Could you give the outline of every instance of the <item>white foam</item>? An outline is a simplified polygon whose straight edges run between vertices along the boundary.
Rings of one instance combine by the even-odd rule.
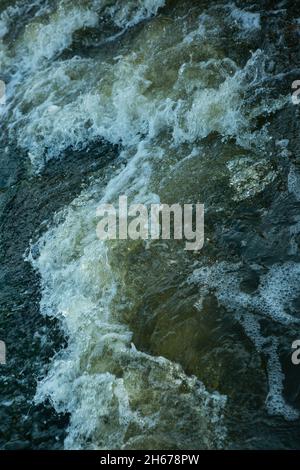
[[[40,258],[30,260],[39,271],[42,281],[42,291],[41,310],[43,314],[57,317],[63,326],[69,345],[53,359],[48,375],[39,383],[36,396],[37,403],[48,398],[58,412],[69,412],[71,416],[69,432],[65,444],[68,449],[90,448],[107,449],[136,447],[152,439],[164,440],[171,447],[179,443],[183,447],[193,444],[198,448],[221,447],[226,433],[222,420],[222,415],[226,399],[217,393],[208,393],[201,382],[194,377],[188,377],[179,366],[161,357],[154,357],[140,352],[131,344],[132,334],[122,319],[123,304],[132,300],[123,298],[122,304],[114,300],[119,288],[115,271],[111,268],[109,247],[96,238],[96,208],[99,201],[93,200],[90,189],[85,192],[65,211],[64,222],[50,229],[38,242]],[[110,183],[101,201],[117,196],[121,183],[126,187],[129,182],[142,196],[143,188],[137,177],[135,167],[144,163],[136,155],[126,170],[128,178],[121,179],[118,174]],[[174,429],[168,423],[175,421],[179,424]]]
[[[263,276],[257,289],[254,293],[250,294],[241,291],[240,284],[242,278],[239,272],[242,264],[233,264],[222,262],[209,267],[201,267],[195,270],[189,278],[189,282],[198,284],[200,289],[200,299],[211,290],[214,292],[219,302],[235,314],[237,319],[243,327],[246,334],[250,338],[258,352],[264,354],[267,359],[267,370],[269,390],[266,400],[266,406],[269,413],[273,415],[280,415],[289,420],[297,419],[299,415],[297,411],[286,403],[283,396],[284,388],[284,376],[277,351],[277,338],[270,336],[264,337],[261,332],[259,322],[261,318],[266,317],[276,322],[286,325],[300,324],[300,319],[293,315],[292,302],[300,292],[300,263],[288,262],[281,264],[276,264]]]
[[[72,44],[74,33],[85,28],[101,26],[101,21],[110,17],[119,28],[127,28],[157,13],[165,2],[161,0],[147,0],[135,2],[116,2],[113,6],[105,0],[84,0],[76,3],[65,0],[52,6],[46,18],[42,7],[17,40],[16,45],[9,58],[10,64],[18,68],[14,86],[9,86],[8,112],[10,124],[10,138],[27,152],[35,171],[39,171],[47,160],[59,156],[69,147],[79,149],[91,140],[103,138],[113,143],[121,143],[127,147],[137,145],[142,136],[150,141],[164,132],[169,134],[174,145],[200,140],[215,132],[226,138],[234,138],[238,144],[246,148],[261,146],[268,139],[266,131],[256,132],[252,129],[252,121],[263,112],[273,112],[285,104],[282,99],[260,103],[256,111],[252,108],[251,115],[243,104],[242,96],[257,78],[257,70],[262,68],[264,58],[261,51],[256,51],[242,70],[232,60],[223,57],[222,51],[215,50],[208,40],[215,32],[214,17],[205,12],[198,18],[199,23],[194,30],[186,31],[186,27],[157,18],[151,28],[146,28],[133,40],[129,51],[122,54],[114,61],[104,60],[100,50],[98,58],[88,59],[54,60]],[[165,64],[173,83],[162,83],[158,67],[161,61]],[[157,44],[165,44],[172,32],[173,43],[161,50]],[[199,42],[199,51],[195,57],[193,41]]]
[[[114,23],[118,26],[122,28],[126,27],[127,28],[133,26],[150,17],[157,14],[158,10],[166,4],[165,0],[139,0],[135,1],[127,1],[125,5],[124,2],[117,2],[112,6],[106,8],[105,12],[110,15]]]
[[[245,92],[254,84],[263,59],[262,51],[256,51],[242,70],[207,43],[195,51],[193,43],[206,34],[204,27],[185,40],[185,28],[178,32],[176,24],[157,19],[139,34],[129,51],[125,48],[115,60],[103,59],[101,53],[92,59],[52,60],[71,44],[74,31],[98,24],[102,12],[111,15],[116,26],[126,28],[154,14],[164,1],[152,1],[129,3],[126,10],[121,2],[105,10],[109,3],[97,1],[52,14],[50,24],[45,24],[39,19],[35,25],[30,27],[16,49],[19,56],[24,53],[24,67],[30,72],[16,88],[10,107],[9,134],[29,155],[35,170],[39,171],[48,159],[58,157],[70,146],[79,149],[96,139],[103,138],[112,143],[122,143],[124,149],[121,158],[127,161],[126,167],[118,166],[114,175],[105,188],[100,188],[101,200],[94,201],[95,188],[90,188],[69,206],[39,241],[40,258],[30,260],[41,275],[42,289],[41,309],[44,314],[57,317],[63,326],[69,345],[53,359],[48,375],[39,383],[36,401],[50,399],[57,411],[66,411],[72,414],[66,448],[118,448],[142,445],[145,436],[164,436],[171,447],[179,443],[184,448],[194,443],[196,448],[221,447],[226,434],[221,419],[226,398],[208,393],[195,377],[188,377],[179,366],[165,359],[143,354],[131,346],[132,334],[122,316],[121,305],[114,301],[120,290],[120,280],[109,262],[114,248],[96,239],[96,207],[101,202],[112,202],[121,192],[140,202],[160,199],[152,186],[154,180],[166,175],[172,163],[172,155],[177,152],[182,160],[187,154],[180,149],[186,145],[188,156],[193,155],[191,147],[215,131],[225,139],[232,138],[246,149],[265,144],[266,134],[253,131],[252,121],[261,111],[277,109],[284,104],[277,99],[249,113],[243,102]],[[273,273],[264,278],[261,290],[255,296],[240,292],[238,277],[217,265],[216,269],[195,273],[196,279],[209,277],[209,286],[216,288],[218,301],[238,312],[242,307],[285,324],[294,324],[298,321],[286,309],[285,284],[298,281],[298,267],[292,266],[292,275],[287,273],[287,267],[275,267]],[[171,416],[179,425],[164,432]],[[285,281],[278,286],[278,293],[271,283],[279,281],[281,275],[285,275]],[[164,163],[166,172],[154,171]],[[48,38],[54,34],[56,38],[48,44]],[[124,298],[125,305],[133,299]],[[167,80],[161,70],[168,72]]]
[[[6,22],[2,19],[0,19],[0,39],[1,39],[7,34],[8,30],[8,28]]]
[[[98,17],[96,13],[92,11],[75,8],[66,12],[62,8],[55,16],[54,20],[48,24],[39,24],[28,27],[22,40],[22,44],[19,49],[20,55],[25,53],[24,64],[24,68],[28,68],[33,69],[44,59],[50,60],[69,46],[72,42],[72,38],[75,31],[87,27],[96,27],[98,23]]]
[[[254,32],[260,29],[261,25],[260,24],[260,13],[254,13],[244,10],[242,10],[232,5],[232,9],[230,15],[232,19],[236,21],[243,31],[249,31]]]
[[[300,176],[296,169],[294,165],[291,165],[290,170],[288,176],[288,191],[294,195],[297,201],[300,201]]]
[[[248,132],[251,122],[241,107],[241,94],[245,84],[245,75],[254,62],[261,59],[259,52],[250,59],[244,70],[237,70],[233,76],[229,76],[216,88],[204,88],[207,67],[212,67],[224,74],[224,68],[229,66],[228,60],[215,60],[200,64],[199,71],[198,86],[191,92],[185,89],[185,73],[180,73],[173,90],[166,90],[165,96],[156,93],[152,82],[147,77],[148,66],[146,62],[139,63],[139,58],[135,53],[119,58],[114,64],[102,63],[95,68],[94,60],[76,58],[54,64],[44,71],[36,73],[27,80],[16,93],[11,108],[14,116],[12,138],[17,136],[18,144],[34,156],[35,170],[39,170],[44,163],[46,149],[46,160],[57,156],[68,147],[80,148],[92,140],[101,137],[113,143],[121,143],[128,147],[138,144],[142,136],[151,142],[163,132],[169,133],[175,146],[188,142],[194,142],[216,132],[225,137],[234,137],[238,143],[246,148],[256,145],[261,145],[265,137],[262,133]],[[181,90],[182,99],[176,100],[177,90]],[[201,87],[201,68],[203,68],[203,83]],[[58,47],[52,46],[50,56]],[[22,108],[26,108],[26,114],[22,113]],[[274,108],[280,106],[273,102]],[[55,108],[55,113],[48,111]]]
[[[33,0],[27,5],[17,2],[15,6],[9,6],[0,16],[0,39],[9,31],[11,24],[34,7],[37,9],[35,16],[26,26],[24,34],[17,40],[16,55],[12,60],[22,70],[33,70],[39,66],[44,59],[49,60],[59,54],[70,46],[75,31],[88,27],[96,27],[101,19],[110,18],[119,28],[129,28],[157,13],[160,7],[164,6],[165,0],[142,0],[127,2],[117,1],[112,7],[107,0],[82,0],[75,3],[68,0],[56,1],[52,5],[44,4],[39,0]],[[44,21],[45,16],[48,21]],[[49,20],[47,17],[50,12]]]

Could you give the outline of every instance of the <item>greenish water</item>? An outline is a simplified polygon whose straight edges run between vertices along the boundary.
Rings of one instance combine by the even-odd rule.
[[[7,343],[7,366],[0,366],[0,448],[133,449],[298,448],[300,442],[299,419],[299,368],[291,363],[292,342],[299,338],[299,139],[299,108],[291,103],[292,82],[298,79],[300,21],[295,2],[245,2],[167,1],[159,0],[116,2],[102,0],[0,2],[0,78],[6,83],[6,103],[1,108],[0,172],[1,248],[0,339]],[[96,233],[98,204],[115,203],[124,193],[132,203],[203,203],[205,207],[205,243],[201,252],[184,251],[184,241],[99,241]]]

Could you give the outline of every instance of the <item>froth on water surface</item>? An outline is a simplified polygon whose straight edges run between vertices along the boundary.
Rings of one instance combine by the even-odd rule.
[[[297,155],[289,146],[295,142],[295,129],[287,124],[294,112],[287,88],[290,56],[295,57],[297,27],[285,29],[293,21],[294,7],[267,9],[262,2],[193,2],[152,0],[119,2],[100,0],[46,2],[37,1],[1,3],[0,38],[1,79],[6,82],[6,100],[1,112],[3,148],[24,171],[21,181],[44,181],[45,193],[52,191],[48,168],[53,168],[64,189],[75,174],[66,172],[66,161],[72,161],[72,170],[83,167],[86,154],[89,175],[68,200],[57,194],[57,206],[28,237],[26,255],[40,280],[40,313],[58,323],[66,343],[41,371],[33,406],[49,401],[56,411],[70,417],[64,447],[69,449],[152,448],[296,447],[300,439],[294,431],[298,423],[299,395],[290,384],[297,373],[288,365],[289,346],[299,330],[299,289]],[[200,253],[186,253],[182,240],[132,241],[101,241],[96,237],[97,209],[100,203],[114,203],[124,194],[130,203],[205,203],[205,244]],[[114,148],[114,158],[104,159],[108,148]]]

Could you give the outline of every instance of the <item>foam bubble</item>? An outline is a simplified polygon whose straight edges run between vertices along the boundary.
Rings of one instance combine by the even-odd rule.
[[[232,8],[230,15],[237,23],[242,29],[242,30],[247,32],[248,31],[254,32],[260,29],[260,13],[254,13],[244,10],[242,10],[238,8],[233,5],[231,8]]]
[[[139,0],[137,1],[127,1],[125,5],[124,2],[117,2],[112,6],[106,8],[106,13],[110,15],[116,25],[120,27],[125,27],[127,28],[133,26],[150,17],[157,14],[158,10],[166,4],[165,0]]]
[[[261,133],[250,133],[251,121],[241,107],[241,94],[245,84],[245,76],[259,55],[250,59],[244,70],[238,70],[235,64],[221,59],[210,60],[194,64],[199,74],[197,86],[191,90],[186,90],[186,68],[180,67],[179,75],[171,89],[160,91],[148,77],[148,71],[152,59],[148,57],[149,64],[140,61],[140,56],[132,52],[128,56],[119,58],[115,63],[101,63],[95,68],[94,60],[77,58],[52,64],[49,68],[30,77],[16,92],[11,106],[14,118],[11,127],[11,138],[17,137],[18,144],[34,156],[35,170],[39,170],[46,160],[58,156],[68,147],[79,148],[98,138],[103,138],[113,143],[121,143],[127,147],[137,145],[142,136],[149,141],[156,139],[161,133],[166,132],[170,135],[175,147],[185,142],[193,143],[215,132],[225,137],[234,137],[238,143],[246,148],[256,145],[261,145],[265,138]],[[213,72],[221,83],[213,88],[206,88],[207,74]],[[174,60],[174,74],[177,68],[175,55]],[[234,75],[230,77],[230,70],[234,70]],[[178,90],[182,98],[177,99]],[[55,113],[48,111],[55,108]],[[57,44],[61,44],[58,37]],[[224,71],[229,68],[228,74]]]
[[[56,55],[60,53],[72,43],[72,39],[74,32],[86,27],[96,27],[98,23],[98,15],[93,11],[76,8],[66,11],[61,7],[53,16],[51,21],[47,24],[39,23],[35,23],[29,24],[17,49],[17,54],[23,63],[22,68],[31,70],[36,68],[42,60],[50,60]]]
[[[261,102],[249,110],[243,99],[264,76],[262,51],[255,52],[243,67],[224,56],[223,50],[211,45],[211,35],[218,29],[202,16],[203,23],[190,28],[173,19],[156,18],[132,38],[129,49],[124,42],[118,57],[104,56],[100,47],[92,58],[56,59],[72,42],[74,32],[86,27],[101,25],[101,15],[106,13],[119,28],[127,28],[157,12],[164,2],[156,1],[132,2],[124,9],[124,3],[94,2],[64,3],[66,10],[55,10],[48,25],[39,17],[18,42],[16,58],[24,54],[24,79],[17,85],[7,115],[10,140],[17,139],[18,145],[28,153],[37,173],[49,159],[59,157],[69,147],[80,149],[99,137],[124,146],[119,161],[126,160],[126,167],[118,166],[106,187],[101,187],[102,200],[94,201],[95,188],[90,188],[72,203],[41,238],[38,244],[40,257],[31,256],[31,262],[41,275],[42,289],[41,312],[59,318],[68,339],[68,346],[53,359],[46,377],[39,383],[36,398],[39,403],[49,397],[57,411],[66,411],[72,414],[66,448],[127,448],[144,445],[151,439],[161,445],[161,435],[166,439],[166,446],[205,448],[222,447],[226,433],[221,420],[226,398],[208,392],[195,377],[188,377],[179,366],[163,358],[152,357],[131,346],[132,334],[122,315],[122,307],[115,300],[120,288],[120,280],[110,263],[113,247],[96,239],[96,207],[101,202],[113,202],[118,194],[125,193],[138,202],[159,201],[160,196],[153,188],[155,180],[164,181],[180,159],[198,157],[198,145],[201,140],[215,132],[225,139],[234,139],[237,144],[245,149],[262,148],[268,139],[267,130],[255,131],[255,120],[260,114],[280,109],[286,102],[282,99]],[[240,280],[236,273],[238,266],[218,263],[215,267],[195,271],[191,281],[206,284],[203,295],[211,288],[215,289],[218,301],[237,314],[243,309],[250,312],[246,331],[260,350],[265,352],[265,342],[252,320],[259,316],[287,325],[297,324],[298,320],[289,309],[290,297],[299,284],[299,269],[297,265],[276,265],[265,275],[257,292],[253,294],[244,293],[239,289]],[[274,393],[281,394],[280,384],[269,374]],[[48,45],[48,38],[54,34],[55,38]],[[169,426],[175,419],[177,427]],[[131,299],[124,298],[124,303],[130,303]]]
[[[42,290],[41,310],[43,314],[57,317],[63,326],[68,342],[68,347],[56,355],[46,377],[39,383],[36,396],[36,403],[48,398],[58,412],[69,412],[71,416],[69,431],[65,444],[68,449],[83,449],[139,448],[147,445],[177,447],[217,448],[222,446],[226,433],[222,417],[226,398],[216,393],[208,393],[200,381],[185,374],[180,366],[162,357],[154,357],[139,351],[131,344],[132,334],[122,319],[122,305],[114,300],[119,287],[116,274],[110,265],[110,253],[108,245],[98,240],[96,236],[96,221],[95,217],[97,204],[91,197],[89,188],[88,194],[83,194],[66,210],[63,222],[49,230],[38,242],[39,257],[30,256],[31,261],[41,274]],[[103,197],[103,201],[117,193],[122,180],[124,186],[130,182],[116,176],[110,183]],[[133,159],[126,171],[129,179],[132,184]],[[136,191],[143,191],[142,185],[136,185]],[[176,427],[169,425],[176,420]],[[136,166],[141,160],[136,157]],[[123,299],[123,303],[131,300]]]
[[[213,290],[219,302],[232,312],[243,327],[246,334],[250,338],[258,352],[263,354],[267,359],[267,370],[269,390],[266,400],[266,406],[269,413],[273,415],[280,415],[289,420],[297,419],[299,415],[297,411],[286,403],[283,396],[284,388],[284,376],[277,351],[278,341],[276,337],[270,336],[265,337],[261,332],[260,320],[265,317],[285,325],[295,325],[300,323],[300,319],[292,314],[292,303],[299,293],[300,269],[300,263],[289,262],[272,266],[266,274],[262,276],[260,283],[256,291],[250,295],[240,290],[241,276],[238,272],[242,265],[222,262],[209,267],[201,267],[195,270],[189,278],[189,282],[198,284],[200,289],[200,298],[211,290]]]

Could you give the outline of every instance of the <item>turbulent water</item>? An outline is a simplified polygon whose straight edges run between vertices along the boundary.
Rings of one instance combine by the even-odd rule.
[[[221,2],[165,0],[54,0],[0,1],[0,78],[5,84],[5,99],[0,107],[1,131],[0,144],[1,164],[0,189],[2,262],[0,336],[7,344],[7,366],[0,366],[0,443],[2,448],[141,449],[300,448],[300,369],[291,362],[292,342],[300,337],[300,237],[299,108],[291,103],[292,81],[300,79],[299,60],[300,19],[296,1]],[[187,252],[181,240],[99,241],[96,232],[99,203],[117,203],[120,194],[137,203],[203,203],[205,207],[205,244],[200,252]]]

